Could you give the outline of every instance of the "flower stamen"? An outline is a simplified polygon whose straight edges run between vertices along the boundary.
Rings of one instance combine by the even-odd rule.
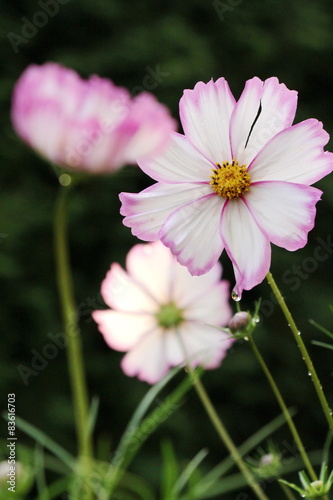
[[[210,176],[212,180],[210,181],[213,191],[222,197],[232,199],[240,197],[248,191],[251,182],[251,178],[247,170],[246,165],[240,165],[234,158],[230,164],[228,161],[221,163],[223,164],[216,163],[217,169],[212,169],[213,175]]]

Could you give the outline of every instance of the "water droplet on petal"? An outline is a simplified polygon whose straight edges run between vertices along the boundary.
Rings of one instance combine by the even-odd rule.
[[[231,296],[233,300],[237,302],[241,300],[241,295],[239,295],[234,291],[236,290],[233,290]]]

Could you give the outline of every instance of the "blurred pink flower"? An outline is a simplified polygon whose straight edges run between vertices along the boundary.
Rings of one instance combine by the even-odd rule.
[[[263,280],[270,268],[271,256],[270,242],[292,251],[303,247],[307,241],[308,232],[313,228],[316,210],[315,206],[323,192],[310,186],[333,170],[333,154],[322,150],[330,138],[316,119],[309,119],[292,126],[297,104],[297,92],[289,90],[274,77],[262,81],[256,77],[247,82],[239,100],[236,102],[224,77],[208,83],[198,82],[193,90],[185,90],[180,102],[180,116],[185,135],[174,133],[170,144],[162,154],[138,163],[143,171],[158,182],[139,194],[121,193],[120,198],[122,202],[121,214],[125,216],[124,224],[132,229],[133,234],[146,241],[161,240],[177,257],[178,262],[187,266],[192,275],[202,275],[210,270],[225,249],[233,264],[236,281],[234,298],[239,299],[243,289],[249,290]]]
[[[231,318],[231,309],[228,303],[229,287],[227,281],[221,281],[221,266],[218,262],[208,273],[200,277],[192,277],[187,269],[177,263],[175,258],[169,250],[159,242],[148,244],[137,244],[128,253],[126,263],[127,273],[117,263],[113,263],[102,284],[101,291],[104,301],[113,309],[93,311],[93,316],[108,345],[115,350],[127,352],[122,361],[122,369],[129,376],[137,376],[141,380],[154,384],[162,378],[171,367],[190,362],[192,366],[200,365],[212,369],[218,367],[234,339],[216,326],[225,326]]]
[[[23,72],[14,89],[12,107],[12,123],[18,135],[33,148],[50,161],[75,170],[83,170],[93,173],[109,172],[148,156],[162,151],[168,143],[171,131],[177,126],[165,106],[161,104],[149,93],[143,93],[132,99],[126,89],[116,86],[109,80],[92,75],[88,80],[82,80],[76,72],[54,63],[47,63],[41,66],[31,65]]]

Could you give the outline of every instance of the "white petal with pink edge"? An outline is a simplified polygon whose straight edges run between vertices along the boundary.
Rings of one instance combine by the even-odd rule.
[[[231,118],[230,128],[232,149],[233,157],[241,164],[249,165],[255,156],[270,139],[279,132],[292,124],[295,115],[297,103],[297,92],[289,90],[284,84],[280,84],[277,78],[273,77],[263,81],[256,77],[247,81],[244,89]]]
[[[169,366],[165,354],[165,344],[163,338],[166,332],[162,329],[158,328],[147,335],[130,351],[122,358],[121,366],[125,374],[129,376],[137,376],[140,380],[148,382],[150,384],[154,384],[160,380],[169,370]]]
[[[229,123],[230,117],[235,105],[235,100],[230,90],[228,83],[224,78],[220,78],[215,82],[212,80],[206,84],[198,81],[193,90],[185,90],[179,105],[181,122],[187,139],[192,143],[194,147],[214,163],[218,163],[231,160],[231,156],[229,136]]]
[[[120,193],[119,197],[122,203],[120,213],[126,217],[123,221],[124,225],[132,229],[132,234],[146,241],[153,241],[159,239],[159,232],[164,223],[171,213],[179,207],[188,203],[196,200],[213,192],[209,184],[182,183],[176,184],[168,184],[156,183],[138,194],[128,193]]]
[[[186,267],[177,263],[174,267],[174,278],[171,285],[172,289],[171,293],[175,303],[181,308],[185,308],[208,293],[210,294],[211,288],[220,281],[222,274],[222,266],[218,261],[209,272],[200,276],[192,276]]]
[[[138,164],[144,172],[155,180],[169,183],[182,182],[209,182],[211,173],[211,169],[215,166],[213,162],[208,160],[192,146],[186,137],[177,133],[173,133],[170,139],[170,143],[162,154],[145,160],[138,160]]]
[[[313,228],[316,211],[315,205],[321,196],[322,192],[316,188],[294,183],[278,181],[267,181],[253,184],[250,189],[245,198],[245,202],[251,211],[259,226],[271,242],[290,251],[296,250],[304,246],[307,242],[308,236],[308,232]]]
[[[240,298],[243,289],[249,290],[261,282],[262,282],[269,269],[271,260],[271,251],[268,239],[259,228],[253,216],[248,208],[240,198],[238,199],[229,201],[224,207],[221,224],[221,235],[227,252],[233,264],[236,278],[235,291]]]
[[[224,201],[222,198],[214,194],[210,194],[195,201],[187,204],[179,208],[171,214],[162,227],[160,234],[161,241],[170,248],[180,264],[187,266],[192,275],[200,275],[209,271],[216,263],[223,249],[223,245],[219,233],[219,227],[221,214]]]
[[[179,333],[187,361],[189,361],[192,366],[200,365],[209,369],[217,368],[220,364],[234,340],[226,333],[219,329],[203,324],[189,321],[180,326]]]
[[[119,351],[126,351],[135,347],[141,340],[144,336],[157,329],[157,321],[152,315],[146,314],[122,312],[111,310],[97,310],[92,313],[93,318],[98,325],[99,331],[102,333],[107,344],[112,348]]]
[[[329,140],[329,135],[323,130],[322,123],[314,119],[308,119],[281,132],[270,140],[262,150],[258,154],[250,166],[249,170],[252,182],[269,180],[279,180],[309,185],[317,181],[329,173],[333,171],[333,154],[328,152],[323,153],[323,148]]]
[[[229,283],[226,281],[221,281],[210,287],[208,294],[207,292],[198,297],[188,305],[184,312],[184,318],[187,320],[199,321],[206,324],[217,326],[226,326],[231,318],[232,316],[232,311],[228,301],[230,294]]]
[[[119,264],[113,263],[101,285],[101,295],[108,306],[126,312],[148,312],[155,313],[158,309],[158,305],[155,299],[149,295],[142,285],[131,278],[128,273],[123,270]]]
[[[164,246],[161,242],[157,241],[149,245],[145,244],[139,244],[132,247],[127,256],[126,263],[127,270],[130,275],[136,282],[141,283],[147,292],[161,305],[170,303],[171,284],[173,280],[173,267],[175,263],[175,259],[169,249]]]

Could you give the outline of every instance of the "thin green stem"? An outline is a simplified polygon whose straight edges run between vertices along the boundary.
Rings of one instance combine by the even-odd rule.
[[[268,498],[254,478],[242,458],[217,413],[200,379],[195,375],[194,371],[190,365],[188,365],[187,370],[191,378],[196,391],[211,421],[219,436],[246,480],[258,499],[263,500],[268,500]]]
[[[259,350],[256,345],[251,334],[248,338],[253,351],[269,383],[272,390],[283,413],[290,430],[300,454],[304,464],[307,470],[313,481],[318,479],[310,461],[306,452],[300,436],[295,425],[288,409],[286,405],[279,389],[276,384],[274,379],[268,367]]]
[[[73,398],[76,430],[78,442],[78,453],[80,472],[85,477],[93,456],[92,449],[91,434],[88,428],[88,417],[89,413],[88,394],[86,384],[83,360],[81,338],[78,323],[78,314],[74,296],[67,237],[67,209],[69,194],[71,190],[71,185],[66,186],[61,186],[56,205],[54,230],[55,242],[55,253],[58,289],[62,312],[64,328],[66,337],[68,364],[69,373]],[[91,498],[89,492],[85,498]]]
[[[277,285],[271,273],[269,271],[266,278],[278,302],[290,328],[293,334],[307,368],[320,402],[331,432],[333,432],[333,420],[331,412],[320,382],[313,364],[299,331]]]
[[[280,487],[284,493],[288,500],[298,500],[293,493],[288,487],[288,486],[278,481],[278,483]]]

